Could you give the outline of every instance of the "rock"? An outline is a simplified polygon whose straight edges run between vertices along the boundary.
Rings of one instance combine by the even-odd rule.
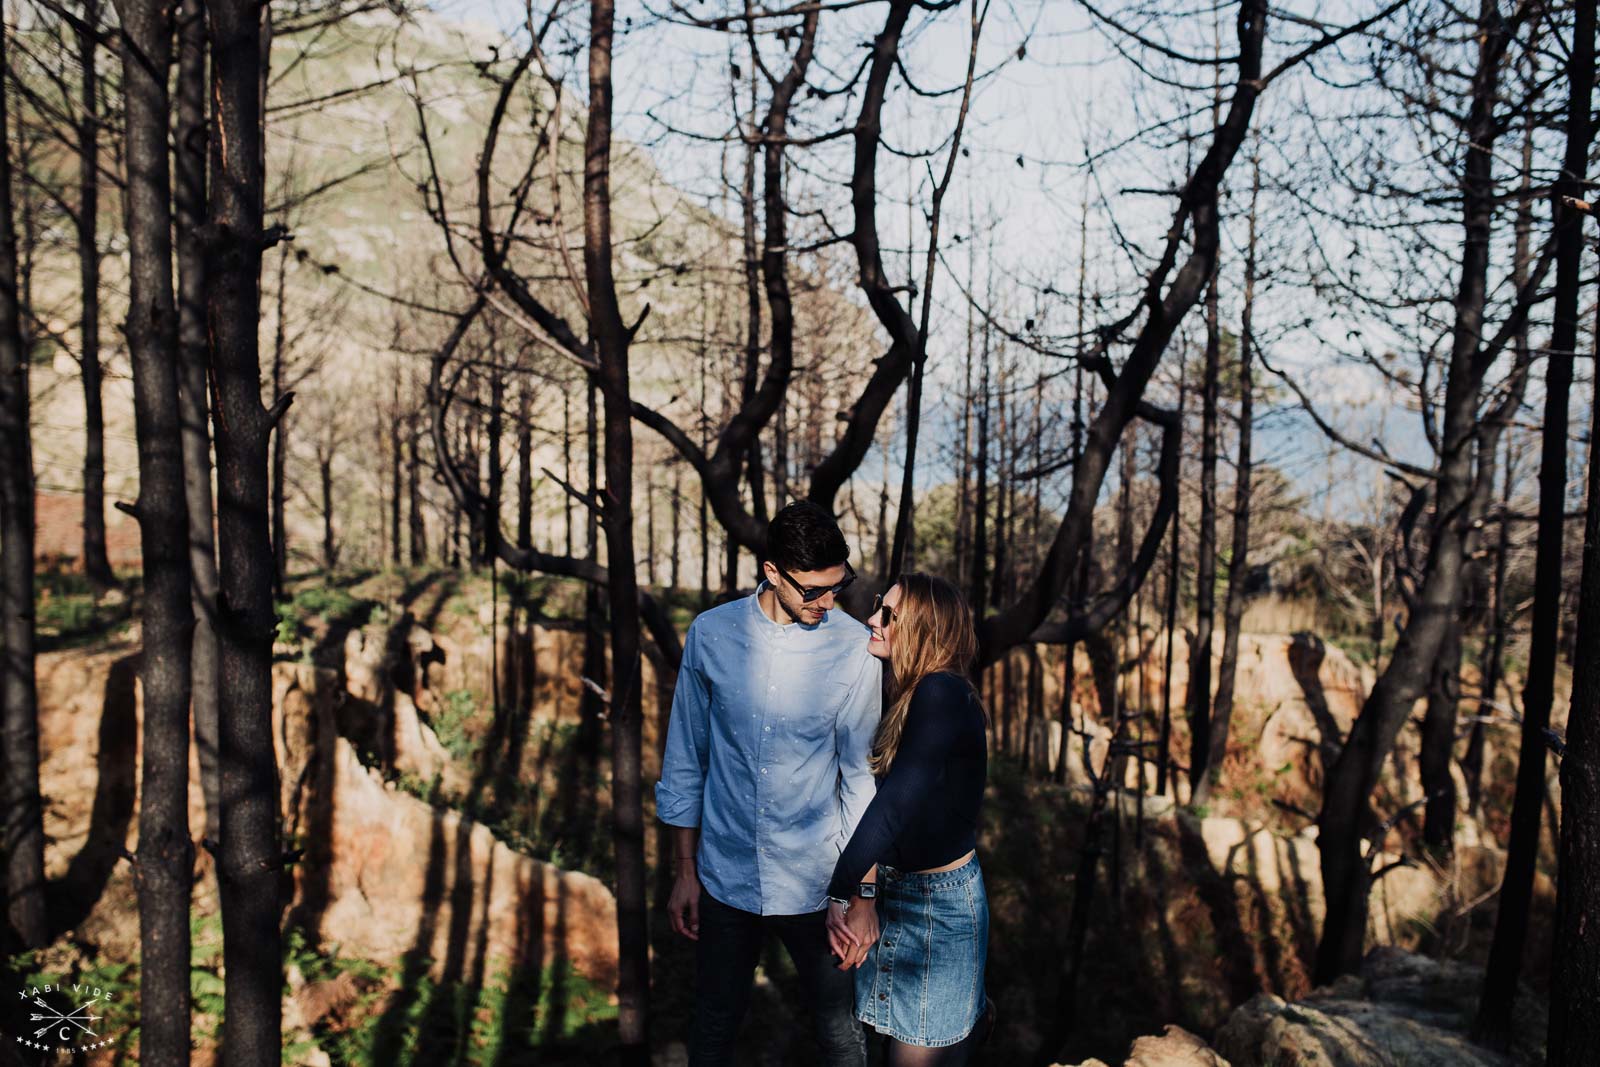
[[[386,790],[378,773],[363,766],[349,742],[340,737],[332,743],[331,811],[314,810],[307,832],[321,841],[316,862],[296,866],[293,916],[339,955],[393,963],[409,956],[427,960],[426,968],[436,979],[492,974],[516,966],[542,967],[564,962],[603,989],[615,986],[617,961],[615,901],[608,889],[592,876],[562,870],[511,850],[486,827],[453,810],[436,809],[407,793]]]
[[[310,1031],[325,1020],[332,1018],[337,1019],[359,1001],[365,991],[355,976],[344,971],[332,979],[304,984],[287,999],[284,1006],[283,1024],[286,1029]]]
[[[1370,953],[1359,979],[1350,975],[1294,1004],[1270,994],[1260,994],[1235,1011],[1216,1036],[1216,1047],[1238,1067],[1445,1067],[1511,1067],[1512,1058],[1474,1046],[1465,1036],[1481,973],[1462,964],[1444,963],[1390,947]]]
[[[1124,1067],[1230,1067],[1229,1063],[1196,1036],[1174,1025],[1168,1025],[1163,1035],[1141,1037],[1134,1042]]]
[[[1232,1067],[1229,1063],[1196,1036],[1175,1025],[1167,1025],[1162,1035],[1141,1037],[1135,1040],[1122,1067]],[[1098,1059],[1089,1059],[1074,1067],[1111,1067]]]

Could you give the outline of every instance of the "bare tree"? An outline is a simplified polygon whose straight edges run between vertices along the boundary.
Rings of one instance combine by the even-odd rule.
[[[1592,110],[1595,69],[1596,5],[1591,1],[1574,4],[1573,43],[1566,63],[1569,98],[1566,121],[1566,149],[1560,178],[1552,192],[1552,215],[1555,231],[1556,286],[1549,352],[1546,365],[1540,476],[1535,592],[1517,780],[1505,874],[1501,887],[1498,915],[1473,1032],[1493,1047],[1506,1048],[1510,1045],[1512,1016],[1527,933],[1545,790],[1545,735],[1550,721],[1559,630],[1567,474],[1568,403],[1577,341],[1583,246],[1582,217],[1566,203],[1583,195],[1588,158],[1595,125]]]
[[[218,494],[219,598],[218,605],[221,835],[218,862],[227,1007],[223,1025],[224,1063],[229,1067],[275,1067],[280,1062],[282,965],[279,886],[283,858],[278,835],[278,777],[272,738],[271,645],[275,619],[273,605],[273,549],[269,536],[268,450],[272,430],[293,397],[282,395],[270,410],[262,405],[258,336],[261,252],[281,235],[264,231],[261,8],[244,0],[207,0],[212,125],[206,272]]]
[[[206,326],[205,252],[201,232],[206,219],[206,24],[202,0],[187,0],[178,7],[178,73],[176,83],[176,122],[173,153],[178,335],[180,366],[179,399],[182,427],[194,632],[191,659],[191,708],[206,811],[205,837],[214,842],[220,835],[217,606],[218,596],[208,390],[209,353]]]
[[[77,126],[79,178],[79,198],[75,215],[80,273],[81,302],[79,356],[85,403],[85,434],[83,532],[84,568],[91,580],[103,586],[115,582],[107,554],[104,509],[105,454],[99,334],[100,298],[100,257],[98,231],[100,167],[99,155],[100,95],[97,65],[100,13],[98,0],[86,0],[76,32],[81,77],[81,105]]]
[[[189,988],[189,906],[193,852],[187,821],[192,606],[182,424],[178,396],[179,359],[176,306],[172,282],[171,187],[168,134],[171,111],[168,86],[174,30],[171,8],[153,0],[120,0],[118,7],[123,36],[123,79],[126,102],[125,145],[128,181],[124,207],[129,246],[130,296],[126,333],[132,358],[140,489],[137,504],[127,510],[139,521],[144,589],[140,673],[144,699],[139,847],[136,859],[141,939],[141,989],[149,1004],[169,1006],[141,1022],[141,1060],[166,1067],[189,1062],[190,1013],[172,1008],[187,1005]]]
[[[34,595],[34,512],[28,362],[22,327],[25,310],[19,280],[10,150],[0,152],[0,637],[3,641],[4,669],[0,682],[0,754],[4,757],[3,802],[6,899],[11,935],[25,947],[42,947],[48,940],[44,866],[44,840],[39,782],[38,710],[35,676]],[[10,146],[9,106],[10,83],[0,84],[0,139]],[[6,53],[7,30],[0,19],[0,70],[9,69]]]
[[[1246,580],[1249,570],[1253,415],[1252,336],[1257,274],[1257,211],[1260,188],[1260,156],[1252,157],[1251,197],[1248,216],[1241,327],[1238,342],[1238,452],[1236,465],[1231,539],[1227,575],[1227,594],[1224,609],[1224,633],[1210,727],[1211,748],[1207,764],[1219,772],[1226,754],[1233,708],[1240,631],[1246,598]]]
[[[1600,910],[1600,657],[1580,654],[1575,667],[1565,746],[1560,768],[1561,806],[1558,895],[1554,935],[1547,1059],[1552,1066],[1573,1067],[1591,1058],[1600,1041],[1600,942],[1588,928]],[[1600,624],[1600,465],[1591,453],[1588,469],[1582,575],[1577,610],[1577,648],[1594,649]],[[1594,35],[1594,5],[1580,3],[1577,42],[1571,68],[1574,109],[1568,115],[1578,121],[1578,108],[1587,113],[1586,98],[1577,96],[1584,84],[1580,54]],[[1600,392],[1592,397],[1590,443],[1600,438]]]
[[[1386,829],[1371,809],[1370,798],[1399,731],[1415,700],[1425,692],[1434,662],[1459,608],[1469,505],[1473,484],[1473,443],[1485,377],[1508,335],[1485,338],[1490,239],[1495,205],[1491,155],[1504,122],[1496,107],[1505,54],[1525,9],[1511,20],[1502,18],[1492,0],[1485,0],[1478,12],[1478,47],[1472,77],[1461,180],[1463,241],[1439,435],[1439,464],[1432,476],[1434,511],[1426,562],[1410,615],[1389,663],[1374,685],[1336,760],[1328,767],[1318,838],[1328,910],[1313,972],[1320,982],[1357,969],[1363,956],[1369,895],[1377,870],[1368,842]],[[1525,301],[1511,314],[1514,321],[1527,313]]]

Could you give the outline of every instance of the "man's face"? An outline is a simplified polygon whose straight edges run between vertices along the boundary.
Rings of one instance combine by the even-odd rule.
[[[783,611],[794,621],[807,625],[820,623],[835,605],[835,595],[831,589],[846,578],[847,570],[843,563],[828,568],[812,571],[780,570],[770,561],[764,564],[764,575],[773,590]],[[828,590],[807,604],[797,585],[806,590],[822,589]]]

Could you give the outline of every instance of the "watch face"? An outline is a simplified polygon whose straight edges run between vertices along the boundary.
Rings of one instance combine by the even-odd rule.
[[[863,899],[874,899],[876,895],[876,887],[875,883],[861,883],[858,888],[858,894]]]

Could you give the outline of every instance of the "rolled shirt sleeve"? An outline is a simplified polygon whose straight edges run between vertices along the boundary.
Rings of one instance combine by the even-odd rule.
[[[868,759],[881,714],[882,688],[882,669],[879,661],[862,648],[859,658],[859,668],[846,700],[839,712],[835,729],[839,771],[840,829],[839,842],[841,849],[852,835],[876,792],[875,780],[868,766]]]
[[[700,827],[705,784],[709,763],[709,730],[710,692],[699,664],[699,625],[691,625],[686,638],[673,695],[667,739],[664,750],[661,777],[656,788],[657,815],[663,823],[680,827]]]

